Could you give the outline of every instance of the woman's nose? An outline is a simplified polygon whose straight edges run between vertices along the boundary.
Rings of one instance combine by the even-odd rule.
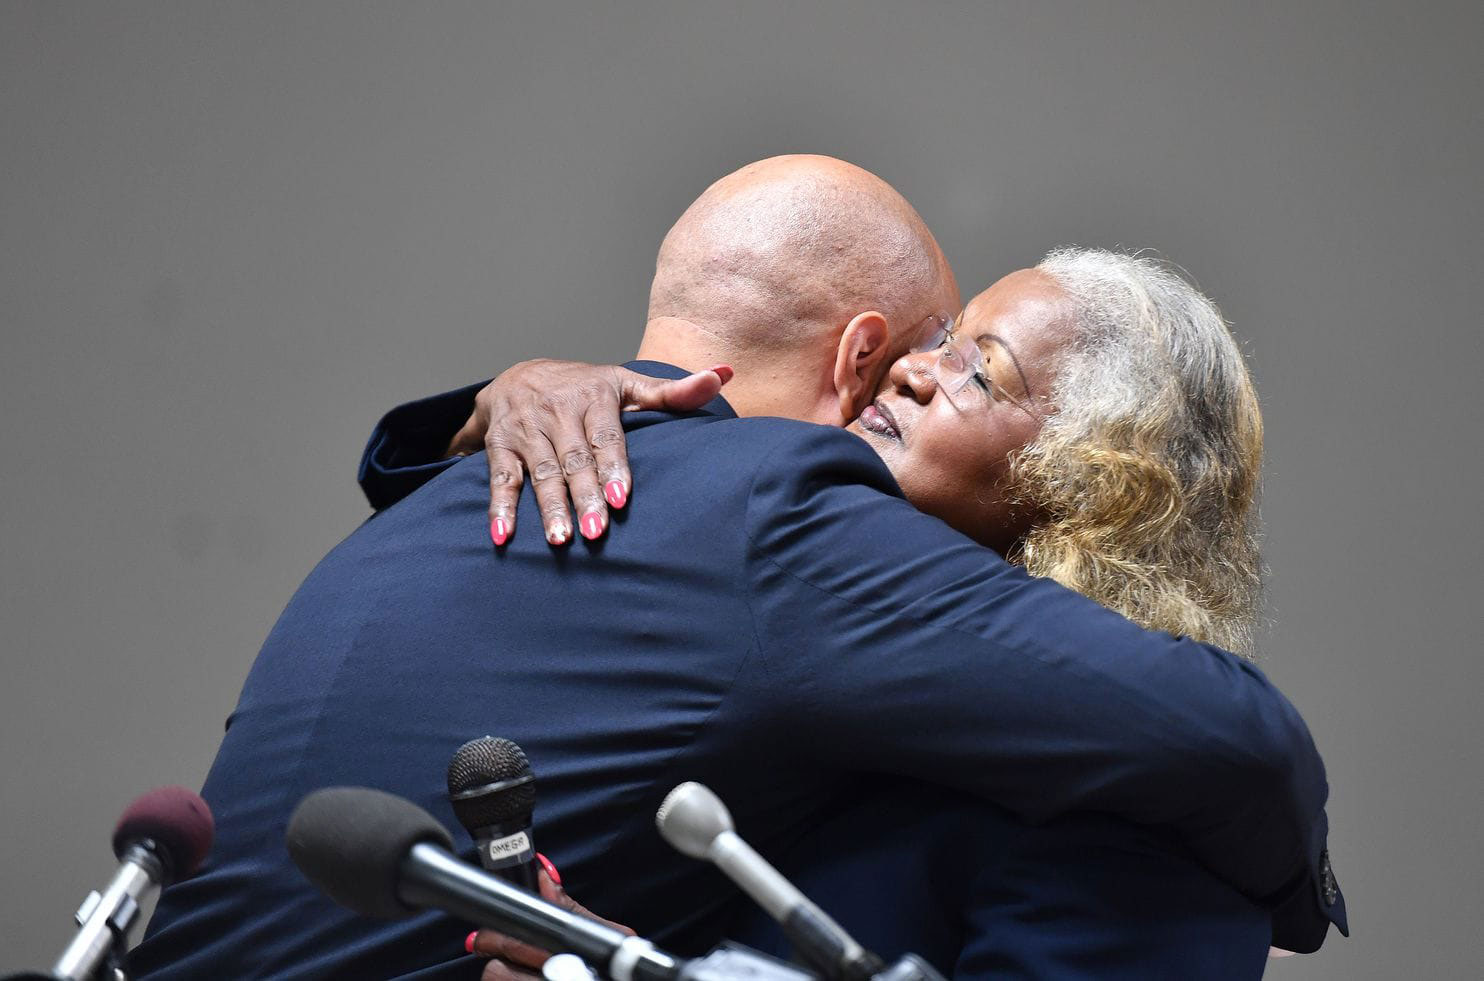
[[[914,399],[924,404],[931,400],[937,388],[936,368],[939,355],[937,351],[910,353],[897,359],[890,372],[890,380],[898,389],[911,394]]]

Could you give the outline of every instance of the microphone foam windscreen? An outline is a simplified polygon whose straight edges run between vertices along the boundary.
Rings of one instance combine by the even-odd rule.
[[[452,851],[452,841],[446,829],[427,812],[403,798],[379,790],[357,787],[331,787],[312,792],[300,802],[289,822],[285,842],[296,865],[311,882],[339,904],[359,914],[382,919],[400,919],[417,912],[400,901],[396,892],[403,860],[414,845],[429,841]]]
[[[529,762],[523,750],[511,740],[486,736],[465,743],[453,755],[447,770],[447,787],[451,804],[460,823],[470,831],[513,822],[529,823],[535,804],[535,782]]]
[[[198,794],[182,786],[166,786],[149,791],[137,798],[125,811],[116,825],[112,840],[115,855],[121,858],[130,845],[147,839],[153,842],[164,867],[165,884],[190,878],[197,871],[210,849],[214,834],[214,819],[208,806]]]

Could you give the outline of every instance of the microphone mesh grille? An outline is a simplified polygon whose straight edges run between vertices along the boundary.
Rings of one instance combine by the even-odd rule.
[[[526,755],[516,743],[507,739],[485,736],[467,742],[456,751],[449,763],[447,774],[447,787],[450,797],[476,788],[532,776],[532,771]],[[528,823],[535,804],[534,779],[521,784],[450,802],[462,826],[471,831],[511,822]]]

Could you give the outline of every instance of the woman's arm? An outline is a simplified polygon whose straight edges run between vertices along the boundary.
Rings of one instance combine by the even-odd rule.
[[[558,545],[571,541],[574,527],[587,539],[598,538],[608,527],[608,507],[624,508],[633,488],[620,417],[622,411],[652,410],[689,411],[711,401],[733,374],[724,364],[675,380],[657,379],[620,367],[536,359],[512,366],[475,393],[472,386],[397,407],[381,419],[368,444],[360,468],[360,484],[372,506],[379,510],[392,505],[446,468],[448,461],[484,450],[489,460],[491,498],[489,512],[491,541],[502,546],[513,532],[521,488],[529,473],[548,542]],[[574,525],[569,497],[579,517]]]

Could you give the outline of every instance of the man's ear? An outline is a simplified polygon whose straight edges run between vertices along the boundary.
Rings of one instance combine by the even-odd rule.
[[[845,327],[838,346],[833,378],[842,424],[853,421],[862,409],[874,398],[879,380],[888,363],[890,337],[886,317],[877,311],[868,311],[856,315]]]

